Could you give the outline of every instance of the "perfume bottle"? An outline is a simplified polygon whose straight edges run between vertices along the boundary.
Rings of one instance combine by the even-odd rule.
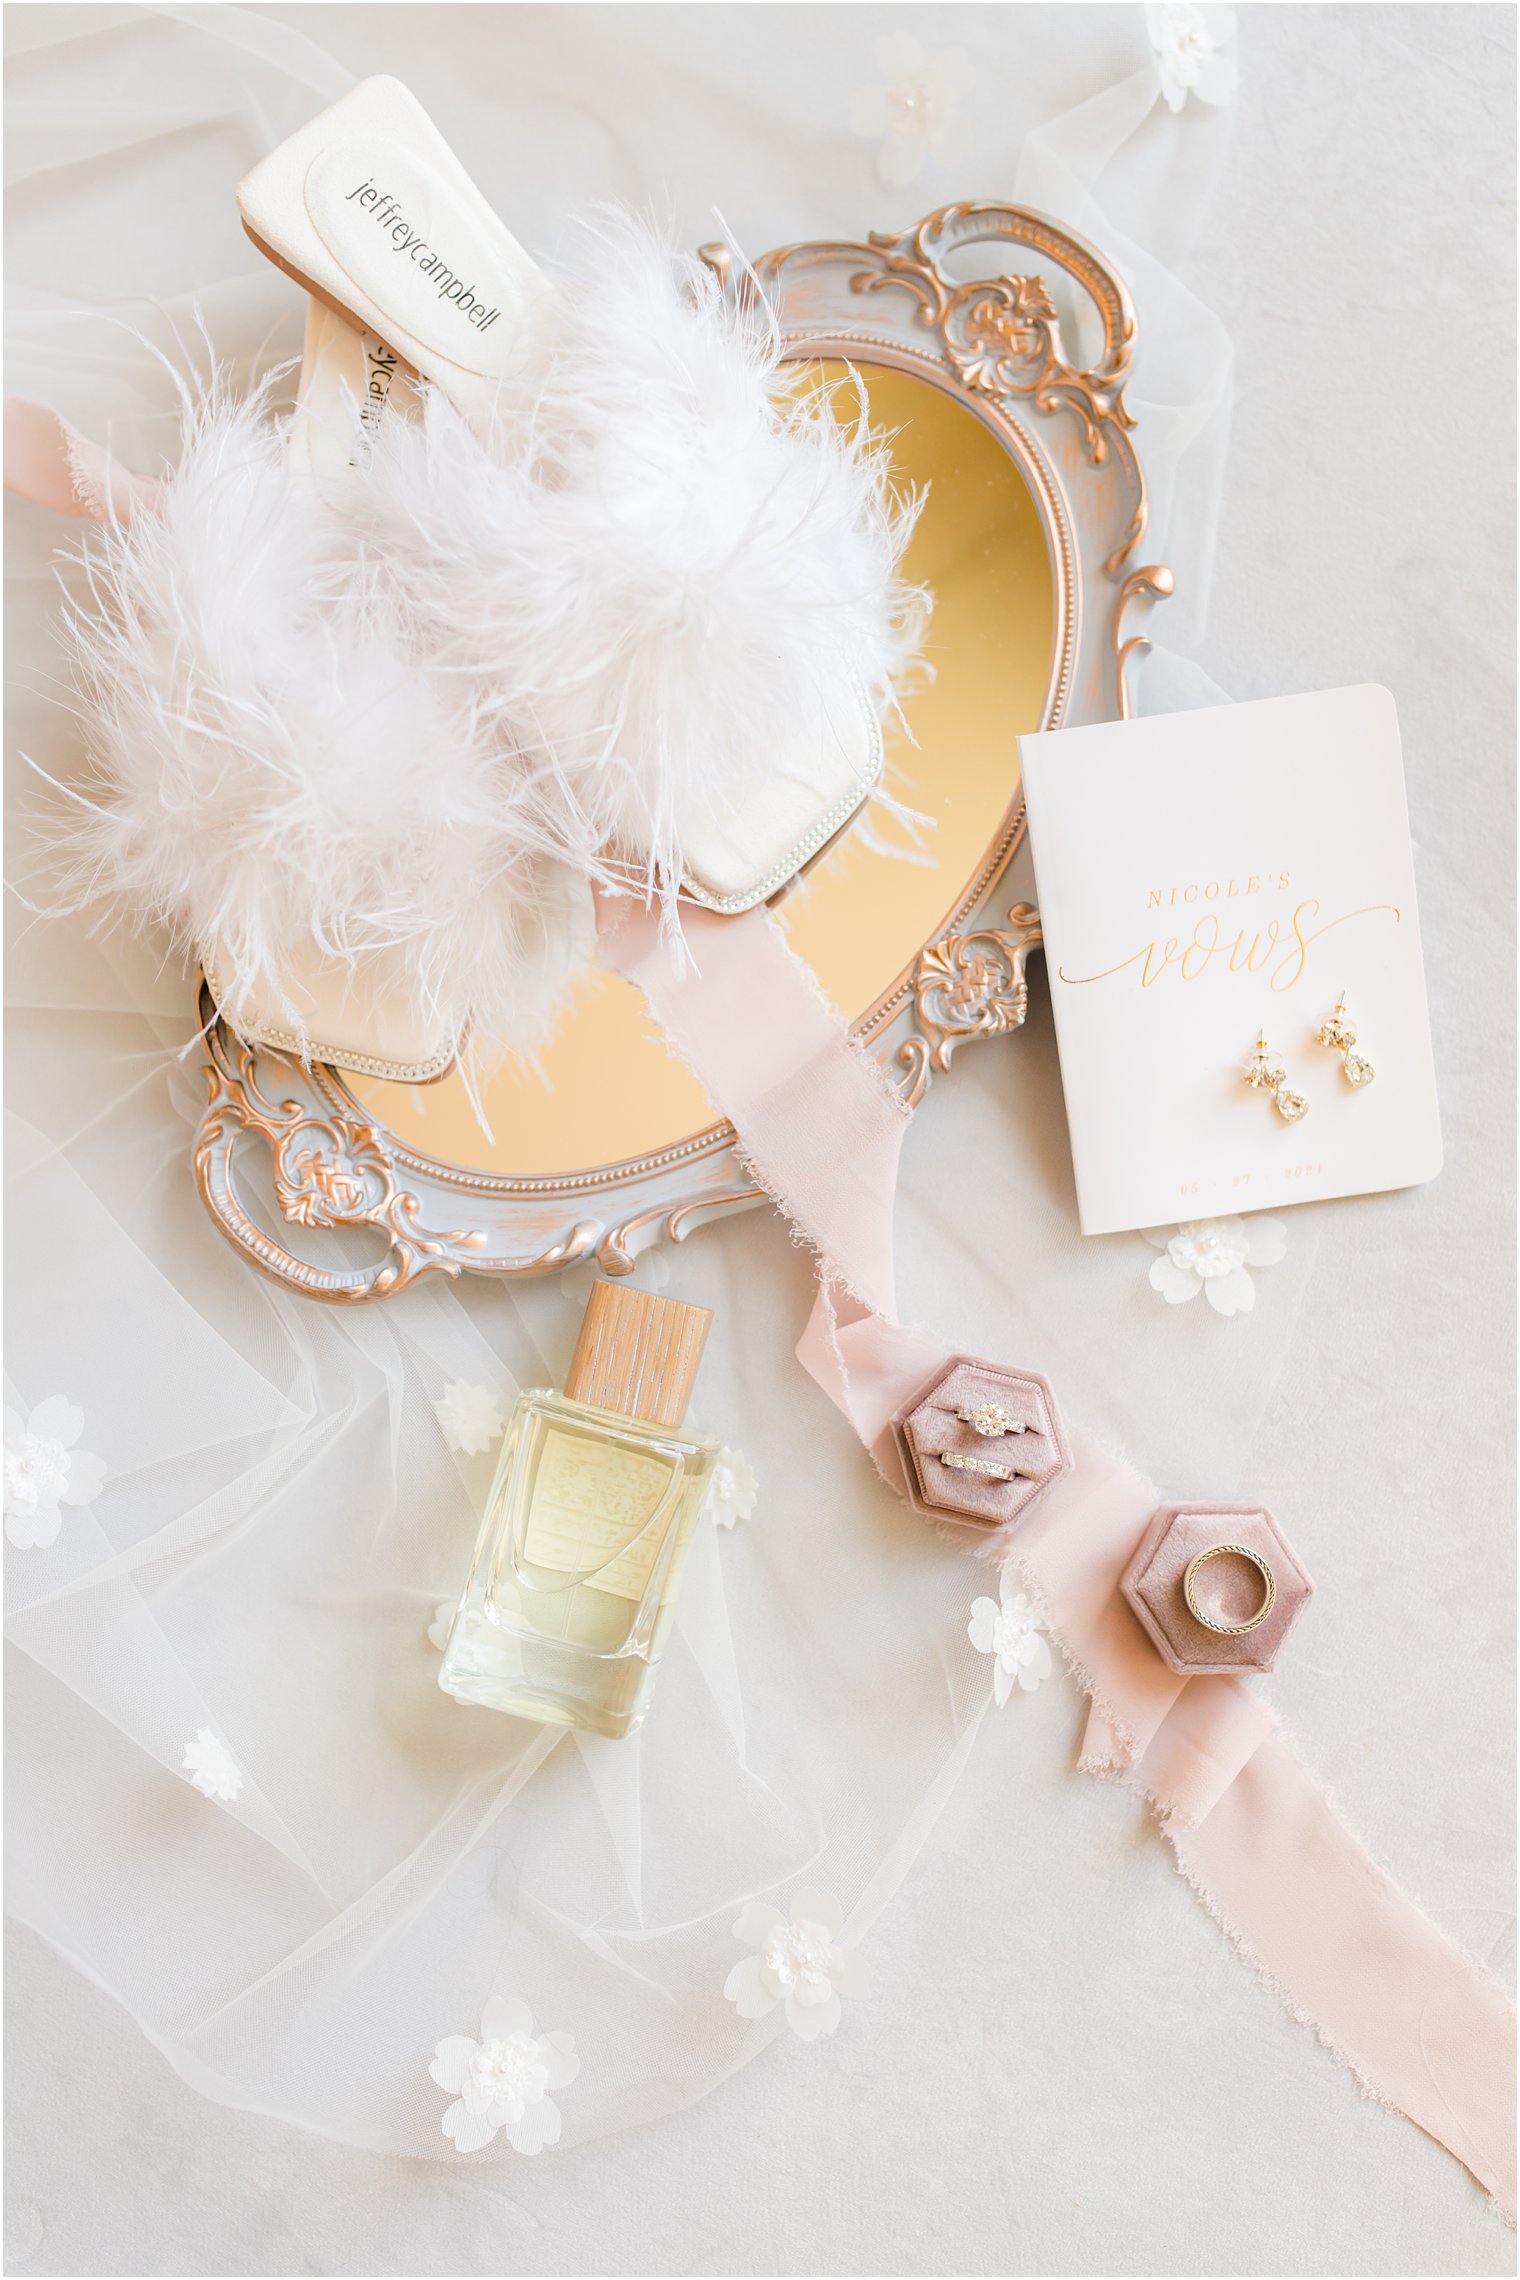
[[[670,1627],[689,1543],[699,1518],[718,1445],[680,1429],[711,1321],[710,1311],[604,1280],[593,1287],[562,1393],[534,1389],[522,1393],[509,1427],[467,1581],[445,1650],[439,1685],[455,1699],[537,1721],[617,1738],[636,1731],[646,1715],[655,1673]]]

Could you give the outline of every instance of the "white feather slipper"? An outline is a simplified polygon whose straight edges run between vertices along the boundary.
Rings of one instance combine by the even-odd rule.
[[[273,419],[266,389],[250,400],[186,392],[182,456],[151,510],[103,526],[84,542],[89,599],[69,613],[68,634],[89,737],[93,779],[71,805],[55,850],[65,901],[106,899],[201,959],[222,1012],[245,1038],[371,1073],[425,1082],[447,1069],[471,1021],[483,1050],[531,1052],[548,1034],[592,934],[587,880],[558,858],[532,763],[517,764],[457,680],[428,655],[404,592],[385,566],[358,546],[342,497],[361,483],[375,401],[351,385],[368,352],[360,338],[321,311],[313,316],[295,420]]]
[[[534,1052],[591,947],[593,881],[743,909],[771,894],[862,805],[881,769],[879,724],[923,613],[896,574],[910,516],[891,496],[884,454],[866,432],[790,394],[767,313],[734,309],[707,274],[625,219],[597,221],[553,286],[509,237],[404,88],[369,81],[257,168],[239,194],[258,241],[315,292],[294,419],[272,420],[266,391],[248,403],[186,392],[184,450],[153,511],[108,524],[87,548],[91,597],[70,622],[97,776],[65,836],[61,865],[76,900],[104,893],[200,956],[223,1013],[249,1039],[376,1074],[420,1081],[443,1073],[468,1029],[481,1056]]]
[[[549,281],[504,228],[415,99],[394,79],[366,80],[259,164],[238,190],[246,228],[263,250],[328,305],[381,336],[433,385],[421,426],[392,422],[378,444],[375,480],[354,501],[372,544],[405,566],[417,618],[505,739],[554,772],[573,857],[601,873],[735,912],[770,897],[859,810],[881,780],[881,721],[924,623],[923,601],[897,578],[913,510],[892,496],[885,453],[859,417],[844,424],[790,386],[765,305],[737,308],[702,267],[626,217],[602,216],[582,230],[577,253]]]

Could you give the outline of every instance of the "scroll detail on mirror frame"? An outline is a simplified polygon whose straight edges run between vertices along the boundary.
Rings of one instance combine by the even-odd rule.
[[[1149,646],[1146,635],[1124,635],[1128,606],[1138,598],[1165,599],[1175,591],[1172,572],[1161,563],[1128,567],[1148,528],[1149,508],[1144,476],[1131,437],[1135,422],[1123,399],[1138,330],[1127,290],[1093,247],[1035,210],[977,200],[940,208],[903,233],[872,232],[867,246],[805,244],[782,250],[755,264],[754,276],[773,301],[791,274],[842,262],[851,266],[850,291],[862,295],[901,289],[916,305],[916,325],[937,335],[944,359],[970,397],[984,399],[1005,421],[1020,403],[1045,416],[1071,413],[1092,468],[1115,467],[1130,491],[1131,505],[1125,529],[1101,560],[1106,579],[1120,581],[1112,602],[1109,632],[1114,709],[1119,719],[1131,716],[1127,664]],[[1062,323],[1050,286],[1039,273],[955,280],[945,272],[944,257],[959,248],[991,241],[1016,242],[1060,268],[1086,292],[1104,327],[1102,352],[1093,367],[1081,369],[1067,355]],[[733,262],[726,246],[710,246],[703,255],[720,275],[731,279]]]
[[[1127,290],[1090,245],[1042,215],[1015,206],[967,201],[940,209],[901,234],[873,233],[867,244],[799,244],[763,258],[754,269],[793,356],[860,356],[922,374],[978,409],[1024,468],[1045,520],[1056,587],[1057,649],[1042,726],[1128,715],[1127,667],[1147,638],[1125,630],[1131,604],[1171,594],[1170,571],[1135,560],[1148,525],[1147,495],[1124,396],[1137,332]],[[217,1225],[251,1263],[286,1287],[340,1305],[388,1295],[427,1274],[539,1275],[594,1258],[609,1273],[630,1272],[639,1253],[760,1198],[734,1153],[732,1127],[721,1123],[648,1157],[563,1176],[494,1175],[440,1163],[413,1151],[365,1111],[335,1072],[244,1046],[218,1018],[202,984],[199,1016],[206,1026],[208,1103],[193,1152],[197,1185]],[[1023,802],[1016,802],[949,922],[859,1026],[915,1108],[964,1042],[1016,1030],[1028,1010],[1027,960],[1041,938],[1033,906],[1006,900],[1005,872],[1024,835]],[[1025,248],[1088,296],[1102,325],[1102,352],[1086,370],[1073,363],[1051,284],[1038,272],[958,280],[944,264],[954,250],[984,243]],[[287,1227],[339,1247],[341,1229],[367,1230],[384,1254],[370,1264],[311,1263],[257,1223],[239,1178],[239,1160],[257,1148],[272,1168],[274,1202]],[[703,255],[734,293],[755,288],[722,247]]]

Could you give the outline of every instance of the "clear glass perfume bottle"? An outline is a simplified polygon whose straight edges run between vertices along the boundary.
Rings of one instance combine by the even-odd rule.
[[[439,1685],[458,1700],[545,1723],[621,1738],[642,1725],[673,1614],[688,1545],[700,1515],[718,1445],[680,1429],[711,1320],[709,1311],[607,1281],[593,1287],[563,1392],[524,1391],[509,1427],[466,1585],[446,1646]]]

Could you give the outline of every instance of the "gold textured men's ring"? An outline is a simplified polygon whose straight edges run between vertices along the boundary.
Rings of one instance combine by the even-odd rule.
[[[1212,1632],[1228,1636],[1238,1636],[1251,1632],[1265,1621],[1275,1605],[1276,1585],[1274,1572],[1266,1558],[1252,1548],[1236,1543],[1220,1543],[1208,1547],[1190,1561],[1184,1575],[1184,1595],[1188,1609],[1198,1623]],[[1224,1622],[1205,1612],[1198,1602],[1195,1591],[1196,1580],[1201,1569],[1210,1561],[1224,1556],[1236,1556],[1254,1565],[1262,1577],[1265,1588],[1262,1604],[1248,1620],[1236,1623]]]

